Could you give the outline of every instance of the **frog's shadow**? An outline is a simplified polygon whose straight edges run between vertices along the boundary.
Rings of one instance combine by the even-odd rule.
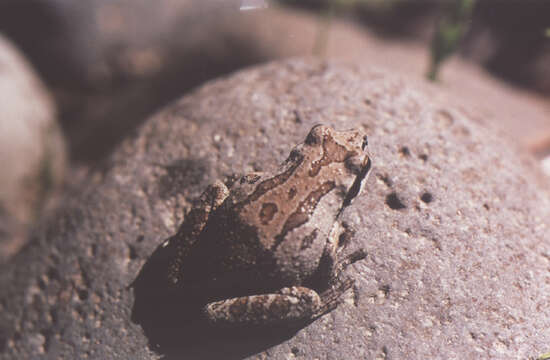
[[[209,324],[203,317],[200,304],[193,301],[192,296],[187,296],[172,290],[161,287],[158,282],[154,267],[145,266],[132,285],[135,297],[134,305],[132,309],[132,321],[140,325],[148,339],[151,350],[164,356],[165,360],[186,358],[197,359],[241,359],[267,349],[291,338],[302,328],[310,324],[310,320],[290,326],[248,326],[220,328]]]

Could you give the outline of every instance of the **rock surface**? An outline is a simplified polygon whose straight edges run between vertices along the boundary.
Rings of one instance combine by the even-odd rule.
[[[64,141],[58,127],[55,108],[51,98],[33,70],[11,43],[0,35],[0,163],[2,167],[0,171],[0,262],[4,261],[18,250],[24,242],[28,231],[28,226],[33,223],[40,214],[51,195],[62,180],[65,167],[65,154]]]
[[[276,359],[411,358],[483,358],[502,359],[535,357],[550,350],[550,308],[547,295],[550,291],[549,195],[547,179],[537,169],[535,162],[499,133],[480,126],[468,104],[445,100],[439,89],[374,68],[365,69],[307,60],[294,60],[253,68],[207,84],[148,120],[133,139],[125,141],[104,167],[91,173],[51,224],[45,224],[28,247],[0,269],[0,358],[123,358],[144,359],[215,358],[216,350],[230,358]],[[357,231],[351,247],[363,246],[369,257],[347,271],[357,280],[356,296],[349,295],[340,307],[287,339],[237,339],[231,348],[222,337],[205,338],[198,349],[177,345],[178,334],[184,334],[185,324],[171,331],[172,343],[155,346],[154,329],[145,329],[130,320],[135,298],[129,286],[148,256],[162,240],[174,233],[194,197],[212,180],[237,172],[267,169],[279,163],[316,122],[329,124],[340,129],[362,126],[368,133],[375,166],[365,193],[346,211],[345,218]]]

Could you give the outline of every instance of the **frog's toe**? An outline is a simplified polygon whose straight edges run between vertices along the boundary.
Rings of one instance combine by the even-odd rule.
[[[319,317],[333,310],[340,304],[343,302],[343,294],[354,286],[355,282],[352,278],[347,278],[343,280],[338,280],[335,284],[325,291],[320,295],[321,299],[321,304],[313,318]]]
[[[340,278],[344,270],[350,265],[358,261],[365,259],[367,256],[367,252],[363,249],[359,249],[344,257],[336,262],[333,269],[329,283],[333,285],[333,287],[340,282],[341,282]]]

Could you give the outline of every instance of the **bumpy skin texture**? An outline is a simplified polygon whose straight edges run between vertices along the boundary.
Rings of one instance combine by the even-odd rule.
[[[294,148],[287,159],[275,173],[249,173],[227,184],[217,182],[207,188],[180,228],[177,234],[164,242],[153,255],[153,259],[165,259],[166,271],[160,273],[167,285],[192,296],[202,307],[207,320],[217,324],[280,324],[312,320],[333,309],[340,303],[341,295],[354,284],[350,279],[341,279],[341,273],[348,265],[365,257],[365,251],[359,250],[347,256],[340,256],[349,236],[349,228],[339,226],[338,219],[341,212],[361,191],[371,167],[366,135],[361,130],[338,131],[323,125],[313,127],[303,143]]]

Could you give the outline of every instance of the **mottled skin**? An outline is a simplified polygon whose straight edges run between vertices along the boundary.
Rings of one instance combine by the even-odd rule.
[[[350,238],[349,231],[337,222],[341,212],[360,193],[370,170],[371,162],[366,148],[367,144],[366,135],[359,130],[337,131],[327,126],[319,125],[312,128],[304,143],[295,147],[280,168],[275,173],[250,173],[228,184],[217,182],[207,188],[176,234],[161,245],[154,255],[167,259],[165,277],[167,284],[192,297],[202,304],[204,313],[208,320],[216,324],[281,324],[312,320],[333,309],[340,303],[342,294],[353,285],[353,280],[340,278],[341,272],[348,265],[367,256],[362,249],[342,258],[340,254]]]

